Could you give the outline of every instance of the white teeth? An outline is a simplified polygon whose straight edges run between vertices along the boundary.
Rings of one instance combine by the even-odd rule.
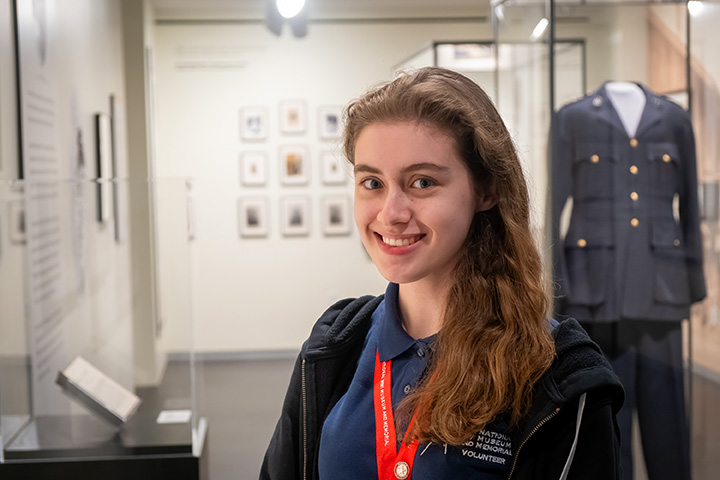
[[[382,241],[386,244],[397,247],[400,246],[408,246],[414,243],[418,240],[418,237],[407,238],[401,239],[397,239],[382,237]]]

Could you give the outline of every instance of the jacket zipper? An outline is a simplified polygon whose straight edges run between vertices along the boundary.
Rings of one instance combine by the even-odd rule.
[[[306,365],[306,359],[303,358],[302,362],[301,375],[302,403],[302,416],[303,438],[303,480],[307,480],[307,463],[308,459],[307,446],[307,404],[306,381],[305,367]]]
[[[508,476],[508,480],[511,479],[519,457],[521,449],[529,440],[541,427],[555,416],[560,410],[560,408],[556,408],[555,411],[550,414],[538,423],[533,429],[525,438],[521,443],[516,452],[515,455],[511,470]]]

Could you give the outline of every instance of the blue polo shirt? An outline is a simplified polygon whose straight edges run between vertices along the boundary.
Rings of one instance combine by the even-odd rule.
[[[391,360],[391,391],[393,411],[417,384],[426,366],[427,354],[432,347],[435,336],[416,340],[406,333],[401,324],[398,306],[398,285],[392,283],[387,287],[385,299],[378,306],[372,317],[372,325],[368,333],[355,375],[348,390],[333,408],[324,423],[320,441],[318,469],[321,480],[355,480],[377,479],[376,440],[373,394],[375,356],[377,350],[381,361]],[[431,480],[467,478],[481,480],[496,480],[505,479],[509,472],[512,456],[512,448],[506,422],[496,420],[462,446],[430,444],[420,444],[416,454],[411,480]]]

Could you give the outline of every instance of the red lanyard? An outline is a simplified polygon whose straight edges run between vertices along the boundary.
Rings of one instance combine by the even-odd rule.
[[[396,452],[396,438],[391,397],[391,361],[379,362],[379,351],[376,355],[374,377],[374,403],[376,435],[376,451],[379,480],[405,480],[411,477],[414,458],[419,444],[416,439],[408,445],[404,440],[400,446],[400,451]],[[412,419],[407,430],[412,424]]]

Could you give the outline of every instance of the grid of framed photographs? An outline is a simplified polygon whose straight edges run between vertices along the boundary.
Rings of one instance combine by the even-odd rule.
[[[239,135],[243,149],[239,155],[239,183],[242,193],[237,204],[238,231],[241,238],[261,238],[271,236],[271,225],[277,225],[277,231],[284,237],[308,237],[312,231],[311,217],[319,214],[318,226],[323,234],[328,237],[351,235],[351,200],[344,187],[348,184],[350,169],[337,149],[343,129],[342,107],[329,105],[316,107],[316,132],[319,148],[311,147],[316,142],[308,138],[313,129],[313,124],[308,124],[308,104],[303,100],[284,100],[279,102],[277,122],[274,127],[273,109],[262,106],[247,106],[239,109]],[[310,186],[315,187],[312,192],[307,191]]]
[[[308,195],[291,195],[279,197],[279,230],[283,237],[297,237],[310,235],[312,224],[312,197]],[[270,197],[240,197],[238,201],[238,224],[240,237],[247,238],[257,238],[268,237],[270,233]],[[323,195],[320,199],[320,224],[322,232],[325,236],[350,236],[352,221],[350,196],[345,195]]]

